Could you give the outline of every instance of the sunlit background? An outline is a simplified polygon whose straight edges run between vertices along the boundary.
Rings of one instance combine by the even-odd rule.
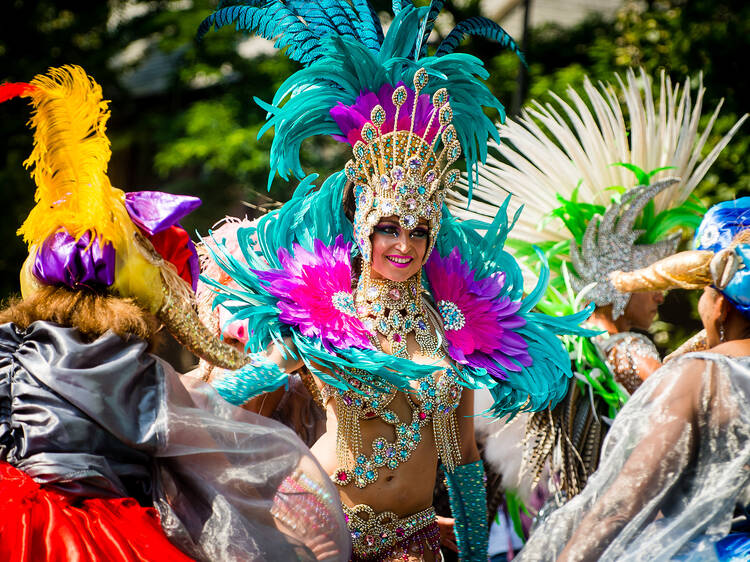
[[[184,222],[189,231],[203,233],[226,214],[255,216],[287,198],[296,184],[277,179],[267,191],[268,151],[272,132],[258,141],[257,137],[264,115],[252,97],[270,100],[276,87],[296,68],[266,40],[241,35],[230,28],[210,32],[201,43],[194,40],[198,25],[218,4],[210,0],[77,2],[12,0],[3,4],[4,31],[0,37],[0,81],[27,81],[52,66],[80,64],[102,85],[105,97],[112,100],[108,133],[114,149],[109,171],[112,184],[127,191],[152,188],[202,197],[204,206]],[[544,99],[548,88],[563,93],[567,84],[580,85],[585,71],[596,80],[611,80],[629,66],[642,65],[653,74],[664,67],[677,82],[702,73],[707,92],[704,106],[711,109],[724,97],[724,107],[712,134],[718,140],[749,107],[750,2],[739,0],[657,0],[637,2],[614,0],[458,0],[446,3],[430,42],[436,42],[458,21],[480,14],[499,22],[523,45],[530,68],[522,73],[517,58],[486,41],[467,40],[462,49],[482,57],[491,72],[490,86],[512,115],[531,97]],[[0,104],[0,205],[4,212],[0,226],[4,249],[0,254],[0,295],[4,299],[18,292],[18,272],[27,250],[14,232],[32,206],[34,186],[22,164],[31,151],[31,132],[24,126],[30,114],[25,99]],[[747,160],[750,126],[743,127],[696,191],[706,204],[750,193],[750,171]],[[662,350],[672,348],[697,327],[693,296],[674,291],[667,299],[653,333]],[[347,157],[346,147],[324,139],[305,143],[303,165],[323,176],[342,167]],[[386,25],[390,18],[390,2],[373,2]]]

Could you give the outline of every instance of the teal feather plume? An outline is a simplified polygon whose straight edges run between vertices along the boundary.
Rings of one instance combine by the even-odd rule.
[[[394,15],[398,15],[402,10],[409,7],[413,7],[412,1],[408,0],[392,0],[392,11]]]
[[[353,0],[352,5],[358,15],[359,22],[358,26],[360,36],[367,47],[372,50],[379,50],[381,44],[384,38],[382,27],[378,15],[367,0]]]
[[[217,9],[200,26],[199,37],[212,28],[234,23],[238,29],[255,33],[275,41],[289,57],[302,63],[304,68],[291,76],[280,87],[271,103],[255,100],[267,113],[267,120],[259,136],[274,128],[268,187],[277,174],[284,179],[306,177],[299,158],[302,141],[312,136],[340,134],[337,126],[329,111],[339,103],[351,105],[363,91],[375,92],[384,84],[411,83],[418,68],[425,68],[430,76],[429,84],[423,92],[429,94],[445,86],[450,95],[453,120],[470,176],[470,186],[477,175],[477,163],[486,160],[488,138],[499,141],[497,130],[491,119],[484,115],[484,107],[499,111],[501,120],[505,118],[504,108],[483,83],[488,74],[480,60],[470,56],[451,52],[465,34],[483,34],[517,51],[517,45],[501,29],[476,18],[461,23],[451,35],[456,44],[448,48],[446,43],[433,57],[425,57],[428,39],[443,3],[439,0],[431,0],[427,6],[417,7],[407,0],[394,0],[393,5],[394,17],[384,37],[378,16],[366,0],[356,0],[352,3],[342,0],[267,2],[247,0]]]
[[[416,45],[414,51],[420,59],[422,57],[427,53],[427,45],[429,37],[433,29],[436,19],[444,4],[443,0],[431,0],[429,6],[426,16],[422,20],[422,22]]]
[[[316,36],[320,37],[330,34],[335,34],[352,37],[362,40],[352,20],[358,17],[346,1],[340,2],[333,0],[313,2],[308,0],[285,0],[286,6],[305,21],[308,27]]]
[[[366,3],[358,2],[359,6],[353,6],[344,0],[333,0],[313,2],[306,0],[291,0],[270,2],[266,0],[243,0],[223,3],[200,24],[197,35],[200,39],[213,27],[217,30],[224,26],[234,24],[237,30],[256,34],[267,39],[275,40],[276,48],[285,49],[286,56],[305,65],[309,64],[322,56],[321,39],[332,35],[352,38],[371,50],[378,51],[382,37],[382,29],[376,15]]]
[[[291,59],[306,64],[320,56],[320,40],[299,17],[281,2],[267,2],[249,1],[242,5],[235,5],[219,9],[206,18],[200,25],[198,31],[198,39],[202,38],[213,26],[217,30],[227,25],[234,24],[237,30],[256,34],[264,38],[275,41],[274,46],[280,49],[286,49],[285,53]]]
[[[502,47],[507,49],[516,54],[523,64],[527,66],[525,58],[518,45],[513,39],[499,24],[485,17],[478,16],[472,17],[458,23],[454,29],[445,37],[438,47],[435,55],[440,56],[453,52],[466,35],[478,36],[499,43]]]
[[[346,37],[328,36],[320,40],[325,55],[294,74],[281,85],[271,104],[258,101],[268,113],[269,118],[259,134],[263,134],[274,127],[275,133],[271,151],[271,171],[269,185],[276,173],[288,180],[291,174],[298,178],[305,176],[298,156],[302,141],[314,135],[339,133],[338,127],[328,111],[338,103],[353,104],[361,91],[377,91],[384,83],[411,82],[417,69],[421,67],[426,69],[431,78],[424,93],[430,94],[444,86],[450,93],[454,125],[463,148],[467,166],[471,168],[486,158],[488,137],[497,137],[497,130],[492,121],[484,115],[483,107],[493,107],[503,114],[503,106],[491,93],[481,80],[488,75],[479,59],[465,54],[453,54],[442,57],[426,57],[416,62],[408,59],[419,31],[419,10],[407,6],[394,18],[379,53],[375,54],[359,42]]]

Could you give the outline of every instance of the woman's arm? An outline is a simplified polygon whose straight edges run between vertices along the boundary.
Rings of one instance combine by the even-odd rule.
[[[658,353],[653,343],[644,336],[640,334],[631,333],[620,339],[607,351],[607,361],[611,367],[617,381],[624,385],[630,394],[636,390],[642,380],[646,380],[650,375],[662,366]]]
[[[459,405],[456,411],[457,420],[460,443],[460,456],[461,460],[460,464],[470,464],[480,460],[480,457],[476,441],[474,430],[474,390],[468,389],[463,389]]]
[[[212,372],[209,382],[224,399],[237,406],[246,406],[252,399],[275,391],[287,382],[288,375],[301,367],[303,363],[291,339],[285,337],[283,345],[273,342],[267,347],[265,352],[248,354],[248,363],[236,371],[221,370]],[[248,409],[258,408],[258,404],[249,404]]]
[[[483,464],[480,458],[474,434],[474,390],[464,389],[456,412],[460,451],[460,464],[451,472],[445,472],[452,514],[455,521],[455,536],[460,560],[468,562],[487,561],[488,531],[487,525],[488,521],[485,476]]]
[[[653,500],[666,492],[666,488],[675,485],[690,462],[696,439],[695,422],[703,387],[704,361],[697,361],[686,364],[686,369],[672,374],[680,380],[667,379],[654,391],[654,399],[657,403],[649,418],[651,430],[634,447],[616,478],[583,518],[558,558],[560,562],[597,559],[626,525]],[[657,516],[662,507],[655,501],[647,515],[650,520]],[[639,418],[630,416],[633,421]]]

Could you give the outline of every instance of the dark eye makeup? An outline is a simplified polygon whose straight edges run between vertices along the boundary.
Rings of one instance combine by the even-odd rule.
[[[391,236],[391,235],[398,236],[400,229],[398,225],[390,223],[384,222],[376,225],[373,230],[377,233],[386,235]]]
[[[392,236],[399,236],[401,228],[397,223],[383,222],[376,225],[373,230],[376,233]],[[423,239],[429,237],[429,232],[427,228],[419,226],[410,232],[410,236],[413,238]]]

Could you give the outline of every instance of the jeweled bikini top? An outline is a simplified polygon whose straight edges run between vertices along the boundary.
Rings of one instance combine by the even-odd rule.
[[[325,385],[322,395],[325,404],[332,398],[336,400],[338,411],[337,457],[338,467],[332,477],[336,484],[343,486],[352,482],[361,489],[378,479],[378,469],[383,467],[394,470],[401,464],[407,461],[422,440],[421,429],[432,421],[438,453],[446,465],[454,466],[459,456],[457,433],[454,413],[460,401],[461,389],[454,369],[448,369],[436,380],[429,376],[419,380],[413,393],[404,393],[411,410],[411,419],[403,422],[389,406],[398,392],[396,388],[381,381],[374,381],[372,376],[363,371],[355,371],[353,376],[347,376],[348,381],[357,391],[342,391]],[[394,427],[395,440],[390,441],[384,437],[379,437],[372,441],[370,456],[363,453],[360,422],[377,418]]]

